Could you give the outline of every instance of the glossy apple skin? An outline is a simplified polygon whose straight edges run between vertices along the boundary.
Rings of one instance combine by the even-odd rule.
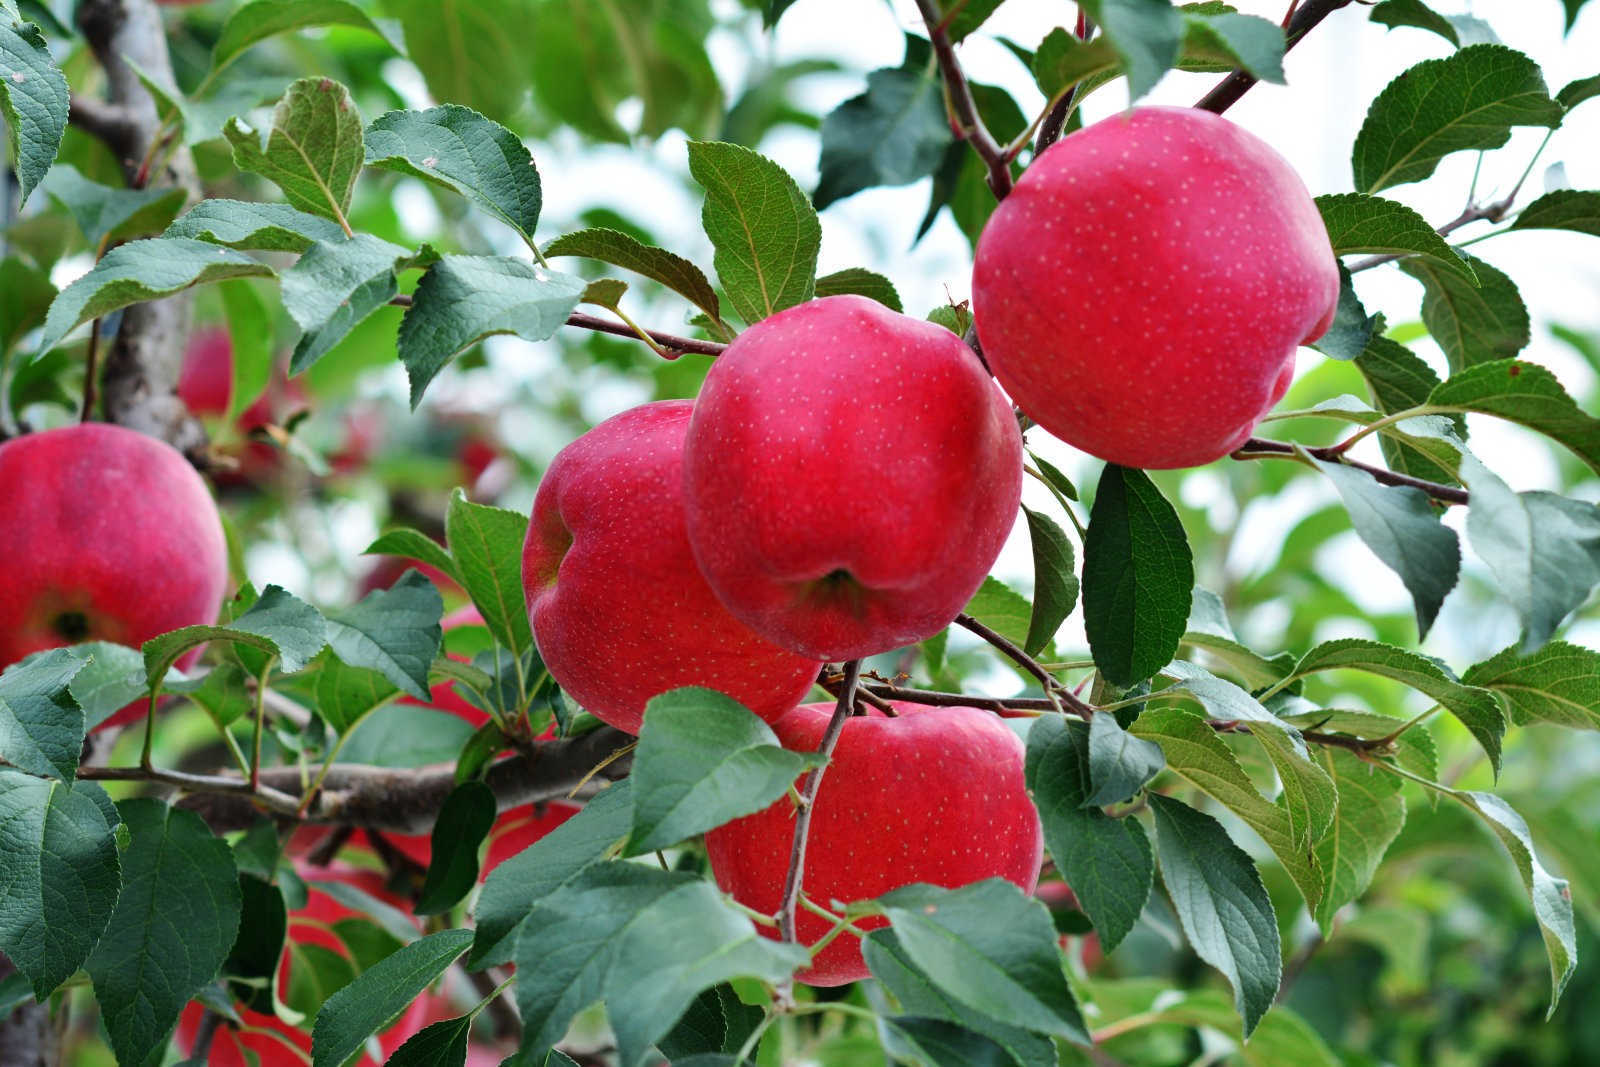
[[[690,401],[664,401],[639,406],[605,421],[559,452],[537,490],[523,555],[523,578],[533,631],[545,665],[566,694],[579,705],[619,729],[638,733],[648,699],[676,687],[701,686],[723,692],[770,722],[799,703],[817,675],[821,663],[770,644],[728,613],[702,578],[689,547],[682,493],[683,444],[693,406]]]
[[[1018,737],[993,714],[972,708],[938,708],[894,702],[895,719],[876,713],[848,719],[821,784],[811,820],[802,890],[817,903],[869,899],[916,882],[954,888],[992,877],[1006,878],[1031,893],[1038,881],[1043,849],[1040,821],[1024,785],[1024,748]],[[708,832],[706,847],[716,882],[744,905],[770,915],[778,910],[791,852],[796,808],[787,796],[767,809]],[[832,941],[797,978],[811,985],[838,985],[869,977],[857,939],[847,934]],[[802,705],[772,725],[786,749],[813,751],[819,746],[834,704]],[[796,918],[799,941],[810,946],[831,929],[826,920],[802,909]],[[885,924],[880,918],[857,924],[869,930]],[[763,935],[776,936],[774,929],[760,925]]]
[[[234,373],[233,347],[227,328],[213,326],[197,329],[192,335],[184,357],[177,392],[186,407],[196,416],[222,417],[229,412],[232,400]]]
[[[1049,433],[1101,459],[1136,468],[1180,468],[1208,463],[1238,448],[1291,383],[1296,347],[1321,337],[1332,321],[1339,288],[1336,260],[1318,210],[1300,178],[1271,146],[1222,117],[1192,108],[1144,107],[1106,119],[1064,138],[1037,158],[987,223],[976,248],[972,298],[978,335],[987,363],[1019,407]]]
[[[380,873],[337,861],[325,868],[297,862],[297,873],[308,882],[307,907],[288,915],[288,939],[296,944],[318,946],[348,957],[350,951],[330,927],[339,919],[373,920],[361,913],[350,910],[316,887],[316,882],[341,882],[386,902],[409,916],[410,904],[388,891]],[[242,1033],[225,1024],[217,1029],[208,1060],[208,1067],[271,1067],[301,1064],[306,1061],[289,1050],[289,1045],[309,1055],[312,1045],[310,1018],[302,1031],[270,1015],[237,1006],[245,1025],[269,1031],[274,1034]],[[385,1059],[437,1014],[434,994],[425,994],[411,1004],[399,1020],[377,1037]],[[179,1047],[187,1053],[191,1049],[204,1009],[198,1002],[190,1002],[180,1019],[177,1032]],[[287,1000],[292,974],[287,950],[277,972],[281,994]],[[376,1067],[381,1061],[364,1054],[357,1062],[363,1067]]]
[[[0,560],[4,560],[4,579],[0,581],[0,669],[36,651],[99,639],[137,648],[152,637],[186,626],[215,622],[228,580],[226,547],[218,510],[203,480],[177,450],[160,441],[112,424],[89,423],[20,436],[0,446]],[[115,713],[103,726],[125,722],[143,712],[143,701]],[[179,662],[192,663],[198,650]]]
[[[1017,519],[1022,473],[1020,433],[1011,409],[970,349],[953,333],[857,296],[834,296],[808,302],[758,322],[715,360],[697,402],[685,449],[684,480],[690,544],[706,580],[733,614],[772,642],[813,658],[846,660],[889,651],[931,636],[947,626],[981,584]]]

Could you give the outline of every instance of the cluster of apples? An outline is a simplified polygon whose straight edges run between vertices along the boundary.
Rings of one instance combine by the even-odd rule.
[[[717,358],[696,401],[650,403],[605,421],[554,460],[536,494],[522,565],[531,621],[546,667],[572,698],[608,723],[637,733],[650,697],[678,686],[705,686],[732,696],[768,722],[786,747],[815,750],[833,705],[798,705],[823,664],[896,650],[944,630],[978,588],[1016,520],[1023,452],[1017,419],[989,370],[1026,415],[1060,438],[1108,461],[1149,468],[1207,463],[1239,447],[1291,381],[1295,349],[1328,329],[1339,291],[1336,263],[1317,209],[1296,174],[1269,146],[1217,116],[1191,109],[1146,107],[1080,130],[1040,157],[994,214],[977,247],[973,292],[976,326],[988,368],[958,336],[856,296],[821,297],[753,324]],[[1039,819],[1023,787],[1023,746],[997,718],[976,709],[893,705],[893,717],[871,709],[847,720],[814,806],[803,890],[823,905],[872,897],[916,881],[954,887],[997,875],[1032,891],[1042,858]],[[797,809],[788,798],[706,835],[717,882],[748,907],[776,912],[790,860]],[[836,938],[799,977],[813,984],[841,984],[867,975],[856,939]],[[809,945],[829,932],[828,920],[802,912],[798,936]]]

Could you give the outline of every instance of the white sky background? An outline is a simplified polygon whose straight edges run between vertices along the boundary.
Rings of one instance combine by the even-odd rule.
[[[1394,76],[1420,60],[1450,55],[1451,45],[1431,33],[1407,28],[1391,31],[1367,21],[1367,8],[1354,4],[1330,16],[1286,57],[1287,86],[1257,85],[1227,115],[1270,142],[1289,159],[1314,194],[1352,190],[1349,151],[1371,101]],[[614,206],[650,225],[664,245],[709,266],[711,248],[699,228],[699,199],[679,178],[686,170],[685,137],[673,132],[653,144],[596,147],[565,135],[535,149],[543,177],[547,239],[589,206]],[[915,249],[911,242],[927,203],[928,180],[907,187],[867,190],[823,211],[820,273],[861,265],[890,276],[912,315],[970,293],[969,245],[946,212]],[[797,101],[822,114],[863,90],[865,71],[901,62],[904,30],[922,30],[913,0],[798,0],[770,37],[749,30],[774,64],[818,56],[840,61],[847,73],[806,78],[793,90]],[[1523,355],[1554,369],[1576,396],[1589,393],[1593,372],[1547,331],[1552,322],[1600,332],[1600,245],[1587,235],[1535,231],[1494,238],[1471,248],[1517,281],[1533,317],[1534,340]],[[1558,0],[1437,0],[1438,11],[1485,18],[1503,41],[1542,64],[1551,93],[1573,79],[1600,73],[1600,0],[1565,38]],[[959,52],[971,78],[1008,88],[1031,116],[1045,102],[1021,64],[990,35],[1004,35],[1031,49],[1055,25],[1072,25],[1076,8],[1066,0],[1009,0]],[[1242,571],[1269,565],[1289,524],[1335,496],[1329,487],[1304,478],[1275,501],[1234,501],[1221,480],[1197,476],[1185,483],[1187,503],[1212,507],[1215,519],[1240,522],[1233,559]],[[587,417],[596,421],[649,398],[646,384],[595,372],[576,379],[555,347],[496,338],[489,348],[496,371],[534,382],[579,389]],[[1541,156],[1518,204],[1543,193],[1546,166],[1563,162],[1570,187],[1600,189],[1600,104],[1599,100],[1578,109]],[[1474,417],[1473,448],[1516,489],[1554,488],[1556,471],[1545,450],[1520,429]],[[1403,587],[1351,534],[1332,543],[1318,565],[1344,577],[1358,603],[1375,612],[1409,608]],[[1447,159],[1432,179],[1381,194],[1408,203],[1438,226],[1463,208],[1476,154],[1460,153]],[[1427,649],[1454,661],[1490,653],[1516,636],[1512,616],[1456,620],[1449,602]],[[1370,312],[1382,310],[1392,324],[1416,319],[1421,286],[1392,267],[1358,275],[1358,290]],[[1516,130],[1508,148],[1486,158],[1478,185],[1479,200],[1498,198],[1515,182],[1544,133],[1537,129]],[[815,133],[788,126],[774,131],[760,147],[809,189],[816,185],[819,146]],[[559,429],[511,414],[504,427],[512,446],[542,462],[565,444]],[[1143,102],[1193,104],[1219,77],[1173,72]],[[743,85],[748,49],[721,30],[708,46],[729,91]],[[995,571],[1025,590],[1032,582],[1026,531],[1019,527]],[[296,586],[292,553],[268,551],[252,559],[252,578]],[[1071,474],[1091,476],[1098,464],[1034,431],[1029,440]],[[1085,120],[1104,118],[1127,105],[1125,83],[1118,81],[1089,97]],[[432,205],[421,195],[402,197],[401,207],[425,238]],[[1283,0],[1235,0],[1240,10],[1281,21]],[[1271,618],[1243,620],[1247,635],[1275,648]],[[641,309],[649,326],[678,329],[664,306]],[[1030,480],[1025,500],[1054,514],[1055,504]],[[1059,637],[1067,647],[1083,641],[1076,615]],[[1424,339],[1413,347],[1444,371],[1438,348]],[[504,504],[526,510],[532,487],[519,487]],[[454,393],[448,372],[434,389],[440,403]],[[426,107],[420,83],[400,88]],[[1302,373],[1324,358],[1303,350]],[[1014,676],[998,671],[993,683],[1014,689]],[[481,399],[492,408],[505,396],[498,387]],[[734,0],[713,0],[729,13],[738,9]],[[1459,235],[1470,237],[1488,227],[1478,223]],[[624,105],[624,125],[637,116]]]

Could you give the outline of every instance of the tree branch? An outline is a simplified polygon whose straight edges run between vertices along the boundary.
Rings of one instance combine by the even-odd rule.
[[[1381,484],[1419,489],[1438,502],[1448,505],[1468,505],[1470,496],[1466,489],[1435,483],[1348,458],[1341,453],[1336,446],[1310,447],[1298,446],[1306,453],[1320,460],[1343,463],[1367,473]],[[1294,458],[1297,446],[1289,443],[1251,437],[1229,457],[1238,460],[1250,460],[1264,458]]]
[[[1095,709],[1082,701],[1073,693],[1064,687],[1029,654],[1010,640],[966,613],[956,615],[955,623],[975,634],[1010,658],[1020,667],[1039,681],[1053,711],[1060,711],[1063,698],[1072,711],[1086,721],[1093,716]]]
[[[142,151],[139,126],[132,111],[126,106],[74,93],[71,97],[69,120],[71,124],[103,142],[119,159],[138,158]]]
[[[1438,227],[1436,231],[1442,238],[1473,222],[1486,220],[1493,222],[1500,222],[1513,206],[1518,190],[1514,189],[1506,198],[1484,205],[1470,205],[1456,218]],[[1389,253],[1365,258],[1349,265],[1349,273],[1358,273],[1405,257],[1408,253]]]
[[[926,25],[951,108],[960,127],[959,135],[970,143],[987,168],[987,181],[997,199],[1003,199],[1011,190],[1013,183],[1009,161],[1003,148],[988,130],[978,110],[969,84],[949,38],[946,25],[935,0],[917,0],[918,9]]]
[[[643,330],[658,345],[676,354],[691,353],[717,356],[728,347],[727,343],[690,338],[654,330]],[[566,320],[566,325],[627,338],[639,341],[638,334],[629,325],[574,311]],[[408,308],[414,305],[413,296],[406,294],[400,294],[390,299],[389,305]]]
[[[1285,51],[1291,49],[1310,31],[1329,15],[1352,2],[1352,0],[1308,0],[1292,13],[1285,31],[1286,40]],[[1222,80],[1194,106],[1220,115],[1239,100],[1258,80],[1242,69],[1236,69]]]

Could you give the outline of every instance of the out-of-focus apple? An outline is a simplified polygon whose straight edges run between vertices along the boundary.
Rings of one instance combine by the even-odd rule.
[[[198,329],[192,334],[184,357],[177,389],[178,395],[190,412],[197,416],[221,417],[227,414],[231,407],[234,379],[233,347],[229,333],[225,327],[212,326]]]

